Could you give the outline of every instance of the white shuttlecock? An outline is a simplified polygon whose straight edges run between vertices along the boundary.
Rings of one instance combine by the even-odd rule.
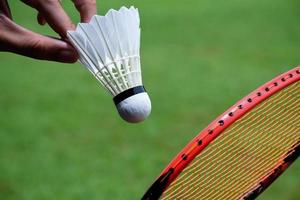
[[[142,121],[147,118],[151,111],[151,102],[147,93],[144,88],[142,81],[140,63],[140,22],[138,10],[133,7],[128,8],[123,7],[118,11],[112,9],[104,16],[94,16],[89,23],[79,23],[76,31],[68,31],[68,37],[79,53],[79,60],[99,81],[108,91],[113,97],[114,102],[121,117],[126,121],[134,123]]]

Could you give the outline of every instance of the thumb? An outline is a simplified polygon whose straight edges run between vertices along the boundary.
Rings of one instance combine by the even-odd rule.
[[[4,15],[0,14],[0,28],[1,32],[0,39],[0,51],[8,51],[16,53],[22,55],[38,59],[44,60],[48,60],[60,62],[71,63],[76,62],[78,56],[75,50],[71,45],[66,42],[62,40],[49,37],[38,34],[28,30],[16,24]]]

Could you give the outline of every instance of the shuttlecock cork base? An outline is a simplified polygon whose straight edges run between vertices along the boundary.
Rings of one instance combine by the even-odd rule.
[[[132,123],[137,123],[143,121],[148,117],[151,112],[151,102],[149,97],[144,87],[142,86],[138,86],[129,89],[119,94],[113,98],[114,102],[116,106],[120,116],[126,121]]]

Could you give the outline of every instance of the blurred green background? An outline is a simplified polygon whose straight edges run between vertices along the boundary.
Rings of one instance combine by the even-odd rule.
[[[124,1],[118,0],[103,1],[98,0],[98,12],[103,15],[109,8],[118,8],[123,5],[135,5],[140,11],[142,26],[142,65],[144,82],[152,99],[153,109],[151,117],[142,124],[135,125],[127,124],[120,119],[109,96],[86,70],[78,64],[62,64],[35,60],[7,53],[0,52],[0,200],[50,200],[139,199],[165,166],[188,141],[226,109],[251,91],[272,78],[300,64],[300,0],[213,0],[186,1],[178,0],[128,0]],[[300,199],[300,161],[297,161],[280,179],[259,198],[267,200],[293,200]],[[55,35],[47,26],[43,27],[36,24],[36,12],[19,1],[10,1],[12,11],[16,22],[32,30],[46,34]],[[70,1],[63,1],[63,5],[76,24],[79,18]]]

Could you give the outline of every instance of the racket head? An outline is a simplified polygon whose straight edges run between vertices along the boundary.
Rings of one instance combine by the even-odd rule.
[[[236,124],[239,123],[243,126],[243,119],[250,120],[246,118],[252,113],[258,112],[264,108],[265,104],[271,104],[277,101],[282,103],[290,101],[291,109],[295,109],[296,117],[292,122],[291,126],[295,126],[299,121],[300,104],[299,100],[300,92],[300,67],[295,68],[277,77],[263,85],[238,102],[221,115],[202,131],[184,147],[182,151],[177,155],[163,171],[143,197],[142,199],[152,200],[153,199],[188,199],[195,198],[197,194],[193,194],[193,196],[189,196],[188,193],[195,193],[201,183],[194,184],[186,182],[191,182],[196,178],[192,175],[204,169],[200,167],[193,168],[194,165],[206,165],[206,161],[194,161],[201,159],[201,155],[208,154],[210,150],[214,151],[218,151],[218,145],[211,149],[210,148],[217,140],[219,147],[222,142],[222,137],[226,135],[226,131],[230,130]],[[281,152],[272,155],[274,160],[265,168],[263,172],[254,176],[254,177],[244,190],[234,196],[235,199],[254,199],[265,189],[299,156],[300,136],[300,131],[297,127],[288,134],[294,136],[288,141],[279,141],[277,145],[286,143]],[[220,199],[232,199],[229,194],[226,198],[215,194]],[[268,112],[274,115],[278,115],[271,107]],[[199,199],[210,199],[209,196],[200,195],[204,197]],[[288,96],[282,97],[288,93],[295,99],[292,99]],[[210,181],[215,178],[213,176],[205,180]],[[209,189],[203,193],[211,193]],[[281,123],[287,123],[290,118]],[[287,107],[287,104],[283,104],[282,107]],[[195,175],[199,179],[204,178],[199,176]],[[278,122],[278,127],[283,125]],[[207,161],[212,158],[206,157]],[[276,124],[275,127],[271,131],[276,130]],[[209,163],[211,166],[215,163]],[[250,132],[246,132],[245,136]],[[209,176],[209,174],[203,176]]]

